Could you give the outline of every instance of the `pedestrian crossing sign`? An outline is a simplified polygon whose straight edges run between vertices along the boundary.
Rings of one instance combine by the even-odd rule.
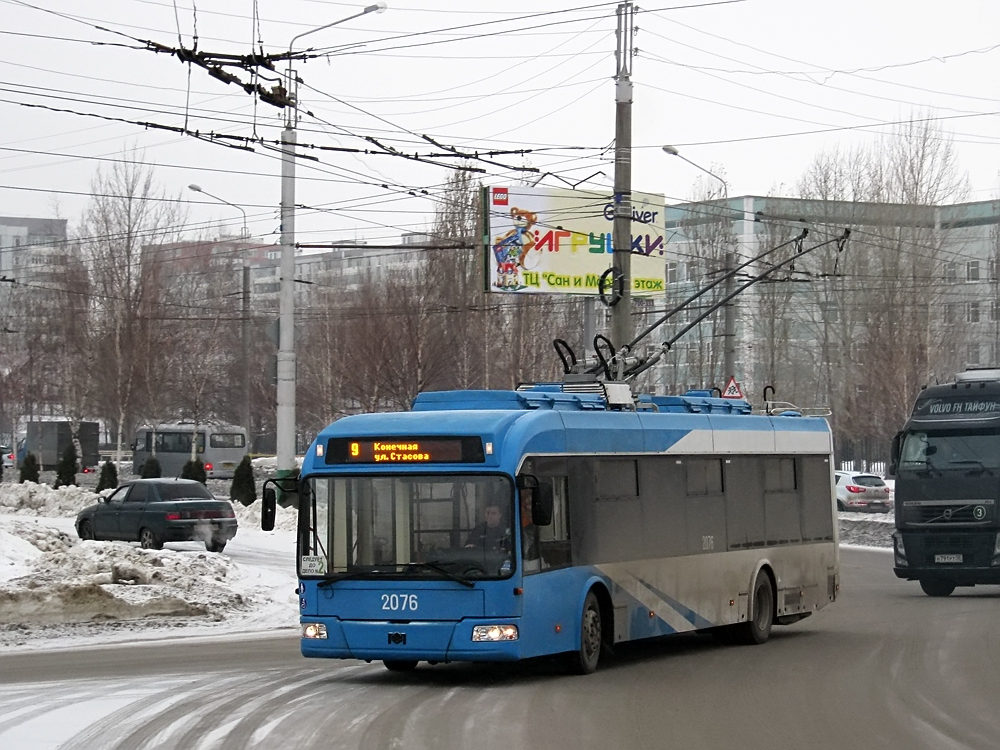
[[[731,376],[725,388],[722,393],[722,398],[733,399],[743,399],[744,397],[740,386],[733,376]]]

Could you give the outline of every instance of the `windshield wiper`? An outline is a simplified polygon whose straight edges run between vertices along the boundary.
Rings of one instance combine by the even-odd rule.
[[[402,567],[407,570],[413,570],[422,569],[434,571],[469,588],[474,588],[475,584],[469,580],[450,571],[434,562],[417,562],[402,564]]]
[[[993,476],[993,472],[985,466],[981,460],[977,459],[954,459],[949,461],[949,465],[953,464],[966,465],[972,466],[980,471],[986,471]]]
[[[364,576],[371,575],[374,571],[350,571],[352,572],[347,572],[331,574],[324,576],[324,580],[318,584],[318,588],[326,588],[342,580],[354,578],[359,578]]]

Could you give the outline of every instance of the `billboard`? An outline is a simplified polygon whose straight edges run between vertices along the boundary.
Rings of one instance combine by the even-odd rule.
[[[614,202],[612,193],[522,186],[494,187],[485,188],[486,221],[486,269],[487,291],[502,293],[556,293],[597,295],[599,278],[613,263],[612,241]],[[665,288],[664,198],[661,194],[632,193],[631,249],[632,296],[662,295]]]

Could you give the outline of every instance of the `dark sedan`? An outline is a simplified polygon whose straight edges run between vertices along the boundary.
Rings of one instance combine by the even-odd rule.
[[[222,552],[228,541],[237,534],[237,522],[232,505],[227,501],[217,500],[200,482],[184,479],[160,478],[156,479],[137,479],[118,487],[112,494],[80,512],[76,520],[77,533],[81,539],[138,541],[143,548],[161,549],[164,542],[189,541],[203,541],[210,552]]]

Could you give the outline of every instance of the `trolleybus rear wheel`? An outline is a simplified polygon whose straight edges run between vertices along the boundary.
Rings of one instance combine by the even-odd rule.
[[[414,670],[417,665],[417,660],[384,660],[383,663],[386,669],[396,672],[408,672]]]
[[[580,649],[569,654],[569,667],[575,674],[591,674],[596,670],[601,654],[603,642],[603,625],[599,603],[596,594],[591,590],[587,595],[583,608],[581,619]]]
[[[926,580],[922,579],[919,582],[921,588],[926,595],[933,597],[947,597],[956,589],[954,584],[946,581],[934,580]]]
[[[760,570],[757,574],[752,590],[752,616],[749,621],[740,624],[735,632],[739,642],[744,644],[751,645],[764,643],[769,637],[774,618],[775,606],[775,597],[770,578],[765,570]]]

